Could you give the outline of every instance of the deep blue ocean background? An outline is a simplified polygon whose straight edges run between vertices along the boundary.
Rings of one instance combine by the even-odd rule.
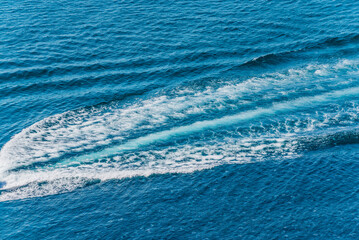
[[[48,0],[0,1],[0,239],[359,239],[359,2],[350,0],[266,1],[200,0],[184,1]]]

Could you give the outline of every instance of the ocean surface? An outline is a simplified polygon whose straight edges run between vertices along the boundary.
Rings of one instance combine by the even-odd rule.
[[[55,0],[0,0],[0,239],[302,239],[359,239],[359,2],[351,0],[263,1],[207,0],[177,1]]]

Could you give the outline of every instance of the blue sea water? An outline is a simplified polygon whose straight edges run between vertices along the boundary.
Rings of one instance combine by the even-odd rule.
[[[359,2],[346,0],[268,1],[199,0],[185,1],[49,0],[0,1],[0,239],[359,239]]]

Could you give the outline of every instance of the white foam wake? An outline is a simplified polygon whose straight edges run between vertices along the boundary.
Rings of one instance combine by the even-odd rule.
[[[358,110],[355,99],[359,92],[356,82],[358,71],[358,62],[345,60],[331,65],[309,65],[299,69],[291,69],[283,73],[276,73],[253,78],[241,82],[219,83],[215,86],[203,88],[184,87],[126,104],[120,103],[99,107],[68,112],[47,118],[23,130],[4,145],[0,153],[0,181],[5,181],[6,185],[0,196],[0,201],[65,192],[84,185],[91,179],[103,180],[124,178],[134,176],[146,176],[156,173],[190,172],[223,164],[242,163],[255,160],[257,161],[273,155],[287,157],[297,155],[295,137],[306,132],[314,132],[318,129],[342,124],[346,125],[355,123],[358,118]],[[230,126],[239,126],[240,131],[228,130],[227,134],[217,135],[217,129],[224,129]],[[201,134],[212,130],[213,135],[190,140],[190,136]],[[157,148],[150,147],[160,141],[169,141],[168,145]],[[176,143],[177,137],[188,138],[186,142]],[[352,102],[350,106],[340,106],[347,100]],[[309,116],[306,111],[313,111],[314,107],[317,113]],[[75,157],[67,158],[63,156],[71,152]],[[59,159],[55,164],[49,163],[50,159]],[[39,168],[31,164],[44,162]],[[267,122],[273,119],[272,123]]]

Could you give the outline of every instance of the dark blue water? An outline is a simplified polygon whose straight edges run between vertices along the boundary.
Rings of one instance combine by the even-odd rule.
[[[9,1],[1,0],[0,12],[0,239],[359,239],[359,4],[355,1],[182,1],[65,1]]]

